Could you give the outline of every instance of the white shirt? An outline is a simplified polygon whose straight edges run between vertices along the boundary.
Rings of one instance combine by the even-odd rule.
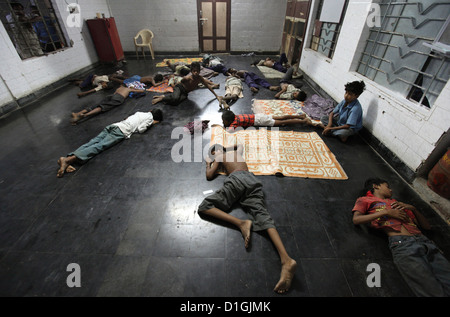
[[[96,76],[92,82],[93,86],[98,86],[93,90],[98,91],[103,89],[102,84],[102,82],[109,82],[109,79],[107,75],[104,75],[100,76]]]
[[[295,85],[289,84],[285,92],[281,94],[279,98],[281,99],[285,99],[292,100],[293,98],[293,94],[294,92],[298,92],[302,91],[294,86]]]
[[[115,123],[112,125],[118,126],[126,138],[130,138],[133,133],[137,132],[142,133],[146,131],[148,127],[150,127],[153,123],[153,116],[151,112],[137,112],[126,119],[120,122]]]

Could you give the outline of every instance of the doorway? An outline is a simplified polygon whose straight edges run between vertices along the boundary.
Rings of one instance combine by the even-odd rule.
[[[197,0],[198,22],[199,35],[200,51],[209,53],[228,52],[230,51],[230,32],[231,10],[231,0]]]
[[[300,61],[301,54],[303,49],[305,33],[308,23],[310,7],[311,7],[311,0],[288,0],[282,42],[282,52],[286,53],[289,63],[293,64]]]

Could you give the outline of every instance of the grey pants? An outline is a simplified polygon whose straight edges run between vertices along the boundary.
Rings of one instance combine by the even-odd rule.
[[[229,210],[235,202],[239,202],[243,209],[247,212],[250,219],[253,223],[252,230],[257,231],[265,230],[271,228],[275,228],[274,222],[267,210],[264,199],[264,194],[262,190],[262,185],[252,173],[247,171],[236,171],[229,175],[225,181],[223,187],[214,193],[206,197],[200,205],[198,209],[198,213],[213,208],[217,208],[225,212]]]
[[[174,88],[172,93],[166,94],[162,100],[164,102],[170,105],[174,106],[178,105],[182,102],[187,99],[188,95],[188,93],[185,88],[182,84],[177,84]]]

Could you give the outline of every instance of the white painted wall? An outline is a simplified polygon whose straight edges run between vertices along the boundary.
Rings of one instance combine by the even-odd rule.
[[[370,1],[350,0],[340,34],[333,59],[329,59],[313,50],[306,48],[302,54],[300,64],[300,68],[335,100],[339,101],[343,99],[345,83],[357,80],[363,80],[366,84],[366,91],[359,97],[364,113],[363,121],[364,125],[373,135],[402,160],[409,167],[414,171],[428,158],[442,134],[450,128],[450,84],[448,83],[430,110],[425,109],[414,104],[403,97],[353,71],[366,37],[366,21],[367,13],[366,8]],[[310,21],[305,42],[309,44],[312,26]]]
[[[143,1],[139,0],[108,0],[109,5],[116,22],[124,51],[131,52],[135,51],[133,39],[139,30],[146,28],[151,30],[154,34],[153,46],[155,51],[166,52],[190,52],[197,53],[199,50],[197,4],[197,0],[166,0],[162,1],[156,0]],[[231,51],[244,51],[248,52],[269,51],[276,52],[280,51],[287,0],[231,0]]]
[[[98,58],[87,27],[84,22],[81,27],[68,27],[66,19],[70,13],[66,10],[67,5],[65,0],[52,1],[56,12],[61,16],[60,22],[63,23],[69,39],[73,41],[73,47],[69,47],[63,51],[48,55],[21,60],[3,25],[0,25],[0,56],[2,56],[2,63],[0,63],[0,74],[1,78],[0,87],[0,106],[19,98],[24,97],[30,94],[34,91],[53,83],[70,74],[75,72],[96,62]],[[79,0],[81,17],[81,21],[95,17],[96,12],[103,12],[108,13],[108,6],[106,0],[88,1],[90,0]]]
[[[282,38],[287,4],[287,0],[232,0],[231,9],[231,51],[258,52],[279,52],[281,47]]]

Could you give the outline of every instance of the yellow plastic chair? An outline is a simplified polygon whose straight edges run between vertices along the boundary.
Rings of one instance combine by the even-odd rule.
[[[145,53],[144,51],[145,47],[148,47],[151,53],[152,59],[154,59],[154,53],[152,44],[152,40],[154,36],[153,32],[151,30],[145,29],[141,29],[134,38],[134,41],[137,59],[139,59],[138,48],[140,47],[144,58],[145,60]],[[141,43],[138,43],[139,36],[141,39]]]

